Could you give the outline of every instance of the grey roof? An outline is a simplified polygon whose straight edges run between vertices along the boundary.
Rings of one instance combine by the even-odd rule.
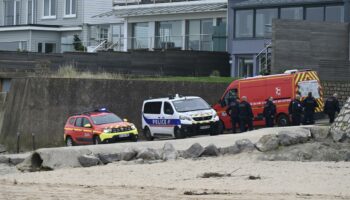
[[[139,6],[141,7],[131,8],[127,6],[123,6],[117,7],[112,11],[95,16],[96,17],[100,17],[113,15],[113,14],[118,17],[144,16],[154,15],[173,14],[196,13],[201,12],[224,11],[228,10],[227,9],[227,3],[218,2],[218,3],[203,4],[199,4],[191,5],[192,4],[184,5],[185,4],[178,5],[174,5],[176,4],[169,6],[161,6],[145,7]]]
[[[299,5],[308,4],[327,3],[340,3],[344,1],[340,0],[248,0],[246,1],[245,1],[234,4],[234,7],[263,7],[272,6],[291,5]]]

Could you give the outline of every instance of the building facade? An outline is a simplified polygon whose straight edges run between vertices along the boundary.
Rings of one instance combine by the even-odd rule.
[[[122,46],[124,51],[138,49],[146,49],[150,50],[165,49],[193,50],[206,51],[226,51],[227,37],[226,21],[227,17],[227,1],[225,0],[140,0],[113,0],[114,6],[113,11],[102,14],[94,17],[96,18],[108,16],[114,16],[118,18],[122,18],[124,22],[114,29],[121,32],[119,34],[113,35],[114,41],[118,40],[116,45]]]
[[[331,22],[338,23],[349,22],[350,12],[349,8],[350,0],[263,0],[229,0],[228,5],[228,50],[231,55],[231,76],[248,77],[258,75],[262,73],[269,73],[271,65],[271,50],[272,24],[274,19],[302,20],[320,22]]]
[[[111,9],[112,5],[112,0],[20,0],[0,0],[0,50],[19,51],[26,51],[46,53],[57,53],[67,51],[74,51],[75,35],[81,40],[82,45],[86,47],[91,46],[95,46],[105,39],[108,35],[114,23],[120,23],[120,19],[114,17],[92,18],[92,16],[105,12]]]

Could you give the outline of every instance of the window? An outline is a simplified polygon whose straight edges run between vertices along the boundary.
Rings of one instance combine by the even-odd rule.
[[[251,57],[239,57],[238,60],[238,65],[239,77],[252,77],[253,75],[253,58]]]
[[[161,108],[162,102],[149,102],[145,104],[144,107],[144,113],[147,114],[160,114],[161,110]]]
[[[133,49],[144,49],[149,47],[148,42],[149,44],[148,29],[148,23],[134,23],[133,25],[133,29],[132,33],[133,37],[132,44]]]
[[[124,24],[114,24],[116,25],[112,25],[112,40],[114,44],[117,44],[114,46],[114,50],[118,51],[122,51],[124,48]]]
[[[75,121],[75,118],[74,117],[69,119],[69,124],[73,125]]]
[[[272,23],[272,19],[278,18],[278,10],[276,9],[258,9],[257,11],[256,9],[255,26],[255,36],[258,37],[266,37],[271,35]]]
[[[182,26],[181,21],[164,21],[162,22],[157,22],[156,35],[156,42],[155,47],[165,49],[170,48],[174,48],[176,47],[181,48],[183,39],[181,35],[182,35]]]
[[[253,37],[253,10],[239,10],[234,13],[236,13],[235,20],[235,37],[238,38],[242,38]]]
[[[108,28],[104,27],[101,27],[99,31],[99,40],[101,41],[108,40],[108,32],[109,32]]]
[[[174,113],[174,111],[170,103],[169,102],[165,102],[164,105],[164,114],[171,115],[175,114]]]
[[[317,22],[324,21],[324,7],[309,7],[311,8],[306,8],[306,20],[311,21],[315,21]]]
[[[42,43],[38,43],[38,51],[39,53],[43,53],[43,47]]]
[[[229,90],[224,97],[224,102],[222,103],[226,104],[223,106],[229,105],[229,101],[232,101],[232,99],[237,98],[237,89],[231,89],[233,90]]]
[[[77,118],[75,124],[76,127],[82,127],[82,118],[80,117],[81,118]]]
[[[212,19],[202,19],[200,20],[189,20],[187,26],[188,26],[187,47],[190,50],[200,50],[211,51],[213,47],[213,38],[212,38],[214,30],[213,24],[214,20]]]
[[[326,9],[326,21],[331,22],[344,22],[344,6],[327,6]]]
[[[34,10],[34,0],[28,0],[27,9],[27,24],[33,24],[34,22],[33,23],[34,19],[34,14],[33,16]]]
[[[55,53],[56,51],[56,44],[54,43],[45,43],[45,53]]]
[[[20,1],[10,0],[6,0],[5,3],[5,25],[9,26],[12,25],[16,25],[20,24]]]
[[[281,8],[281,19],[287,19],[302,20],[303,18],[303,8],[301,7],[292,7],[288,8]]]
[[[65,0],[65,17],[76,17],[76,0]]]
[[[91,124],[89,120],[87,118],[83,118],[83,122],[82,120],[83,124],[82,122],[83,126],[83,127],[88,124]]]
[[[44,9],[43,14],[43,18],[46,19],[44,18],[50,19],[51,17],[51,19],[56,17],[56,0],[43,0],[44,5],[43,8]]]

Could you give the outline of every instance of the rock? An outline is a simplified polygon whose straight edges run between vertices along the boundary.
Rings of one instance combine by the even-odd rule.
[[[120,154],[114,153],[116,154],[97,154],[98,157],[103,164],[106,164],[118,161],[122,160],[121,159],[121,158]]]
[[[129,161],[133,159],[137,156],[137,151],[131,148],[128,148],[126,149],[122,152],[120,154],[120,160]]]
[[[162,160],[166,161],[167,160],[175,160],[177,159],[179,155],[175,148],[174,148],[172,144],[167,142],[167,143],[164,144],[162,156]]]
[[[137,159],[141,159],[140,158],[144,160],[156,160],[160,159],[161,156],[160,155],[156,150],[149,148],[142,148],[144,149],[140,149],[136,157]]]
[[[205,147],[204,152],[203,151],[202,156],[219,156],[220,154],[219,149],[213,144],[208,145],[210,146]]]
[[[9,163],[13,165],[17,165],[21,163],[25,160],[25,158],[17,157],[12,157],[14,158],[10,157],[9,159]]]
[[[8,157],[4,156],[0,156],[0,164],[9,164],[10,163],[10,159]]]
[[[264,152],[274,150],[278,148],[279,144],[279,140],[276,135],[272,134],[268,134],[270,135],[266,135],[262,136],[256,144],[257,145],[255,145],[258,150]]]
[[[305,129],[301,128],[296,128],[298,129],[285,130],[279,131],[277,136],[279,141],[279,144],[285,146],[294,145],[299,143],[303,143],[307,142],[310,135],[311,135],[310,130]]]
[[[3,145],[0,144],[0,153],[4,153],[7,152],[7,148]]]
[[[330,132],[332,139],[336,142],[341,142],[345,141],[346,137],[346,133],[345,132],[335,128],[333,130],[332,128]]]
[[[198,143],[193,144],[189,149],[188,149],[183,152],[183,157],[186,158],[195,158],[200,157],[203,153],[205,149]]]
[[[323,141],[328,138],[330,130],[330,127],[328,126],[314,126],[309,129],[311,133],[311,136],[314,140],[319,141]]]
[[[88,155],[83,155],[78,157],[78,160],[82,167],[89,167],[98,165],[102,162],[94,155],[92,154]]]
[[[242,140],[237,140],[235,143],[235,144],[238,148],[240,152],[244,152],[245,151],[250,152],[255,150],[255,147],[253,143],[248,139],[240,139]]]
[[[232,146],[220,148],[219,150],[221,154],[237,154],[241,152],[237,145],[232,145]]]

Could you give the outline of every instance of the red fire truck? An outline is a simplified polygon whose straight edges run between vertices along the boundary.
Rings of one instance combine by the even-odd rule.
[[[291,100],[295,98],[296,94],[300,94],[303,100],[311,91],[318,104],[317,112],[322,112],[324,103],[323,102],[323,92],[317,72],[309,70],[289,70],[282,74],[263,76],[259,76],[232,81],[219,101],[220,102],[212,107],[217,111],[217,113],[223,126],[223,128],[228,129],[232,128],[229,115],[228,117],[226,110],[230,99],[238,96],[239,98],[246,96],[252,107],[254,115],[254,126],[260,126],[264,125],[263,110],[266,99],[271,96],[273,97],[277,108],[276,123],[280,126],[285,126],[289,124],[288,106]]]

